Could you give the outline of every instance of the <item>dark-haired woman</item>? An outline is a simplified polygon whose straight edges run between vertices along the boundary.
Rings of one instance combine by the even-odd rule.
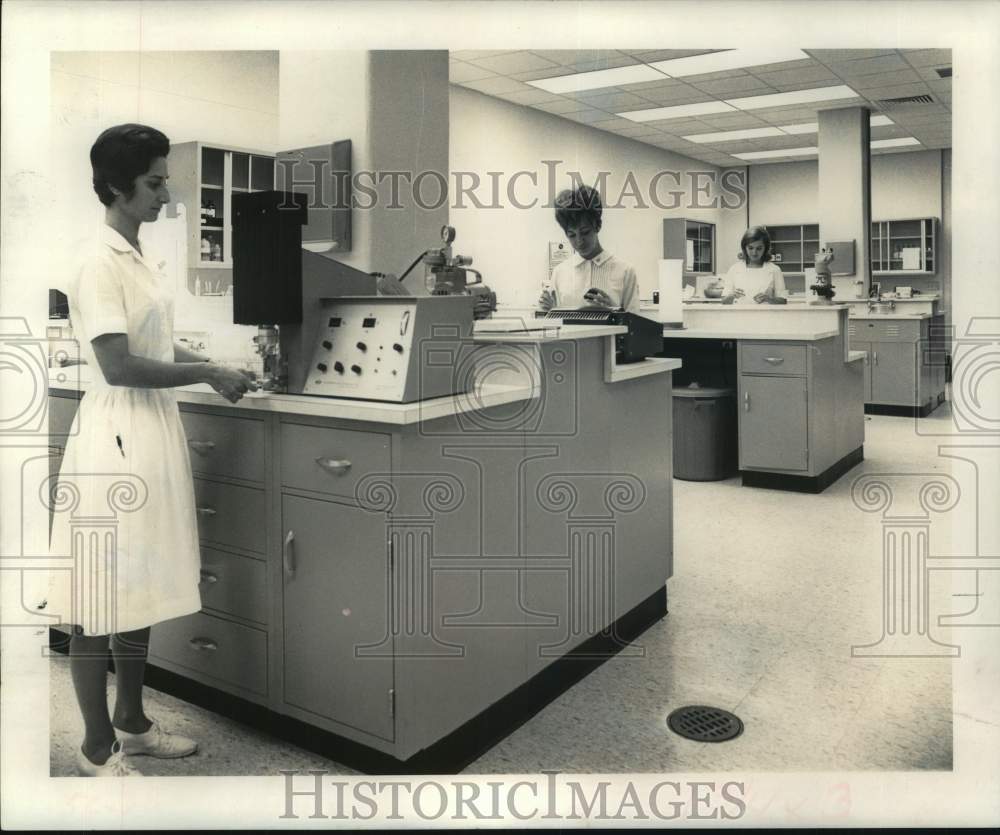
[[[190,461],[173,387],[205,382],[233,403],[255,385],[247,375],[213,363],[173,343],[173,289],[139,239],[140,224],[155,221],[170,197],[167,189],[169,141],[158,129],[128,123],[104,130],[91,149],[94,188],[106,212],[97,242],[67,286],[71,325],[94,378],[83,397],[68,440],[60,473],[52,535],[52,553],[74,556],[73,580],[54,585],[47,609],[73,626],[70,648],[72,678],[85,726],[85,738],[77,756],[78,773],[87,776],[131,776],[139,773],[126,757],[131,754],[174,758],[195,753],[196,742],[168,732],[146,716],[141,695],[151,625],[200,610],[199,550]],[[115,663],[117,696],[112,719],[105,690],[109,640]],[[86,529],[95,519],[113,523],[110,535],[107,527]]]
[[[787,304],[786,291],[782,272],[779,267],[771,261],[771,239],[765,227],[755,226],[746,230],[741,240],[742,259],[732,266],[725,276],[722,301],[726,304],[753,302],[759,304]]]

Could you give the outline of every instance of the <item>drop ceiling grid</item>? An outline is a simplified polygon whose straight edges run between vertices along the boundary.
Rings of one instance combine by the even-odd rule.
[[[616,115],[620,112],[742,98],[846,83],[860,96],[836,102],[837,107],[898,97],[927,94],[950,105],[950,79],[940,79],[934,70],[951,62],[949,49],[887,50],[805,50],[809,57],[796,61],[725,70],[676,79],[671,78],[558,94],[549,93],[527,83],[542,78],[641,64],[716,51],[712,50],[561,50],[463,51],[451,53],[452,82],[456,84],[659,147],[681,150],[691,157],[716,163],[723,158],[745,165],[730,153],[806,146],[815,142],[815,133],[706,144],[691,143],[682,136],[771,125],[778,126],[815,122],[827,103],[708,114],[699,119],[683,118],[634,123]],[[925,147],[940,147],[941,138],[950,134],[951,108],[937,104],[934,111],[919,108],[912,114],[892,109],[886,113],[897,123],[878,133],[873,129],[874,139],[923,134],[928,138]]]

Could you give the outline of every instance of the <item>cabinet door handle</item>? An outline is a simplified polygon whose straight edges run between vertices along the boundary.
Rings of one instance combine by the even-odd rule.
[[[215,651],[219,648],[216,642],[208,638],[199,637],[195,637],[189,640],[189,646],[196,651]]]
[[[200,572],[200,583],[209,584],[216,584],[219,580],[217,575],[203,569]]]
[[[773,365],[777,365],[783,363],[784,359],[783,357],[775,357],[767,356],[769,357],[764,357],[765,361]]]
[[[877,351],[873,351],[873,359],[874,365],[878,365],[878,355]]]
[[[188,440],[188,444],[191,449],[200,454],[204,454],[211,451],[215,448],[215,443],[211,441]]]
[[[750,411],[750,393],[745,391],[744,398],[744,403],[745,411],[748,412]]]
[[[329,473],[335,475],[345,475],[351,468],[352,462],[345,459],[336,459],[320,457],[316,459],[316,464]]]
[[[289,530],[284,540],[282,550],[284,570],[287,576],[294,577],[296,568],[294,557],[294,532]]]
[[[213,508],[209,507],[197,507],[196,510],[197,514],[203,517],[210,517],[215,516],[217,512]]]

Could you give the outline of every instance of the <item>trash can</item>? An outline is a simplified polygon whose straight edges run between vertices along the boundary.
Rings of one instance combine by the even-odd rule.
[[[676,479],[695,481],[708,481],[721,480],[735,474],[738,468],[737,447],[737,414],[735,390],[730,388],[689,387],[673,388],[673,474]]]

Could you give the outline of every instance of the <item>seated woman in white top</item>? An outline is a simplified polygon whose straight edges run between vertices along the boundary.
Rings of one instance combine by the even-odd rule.
[[[598,192],[589,186],[584,185],[572,191],[566,190],[560,193],[555,200],[555,217],[574,250],[574,255],[556,266],[552,273],[551,288],[543,290],[537,308],[544,312],[554,307],[561,308],[595,307],[639,312],[639,296],[635,271],[632,266],[604,250],[597,235],[602,225],[603,208]]]
[[[755,226],[749,228],[742,237],[741,244],[743,258],[731,267],[725,276],[722,300],[723,304],[744,303],[754,303],[787,304],[786,291],[782,273],[779,267],[771,261],[771,240],[765,227]]]

